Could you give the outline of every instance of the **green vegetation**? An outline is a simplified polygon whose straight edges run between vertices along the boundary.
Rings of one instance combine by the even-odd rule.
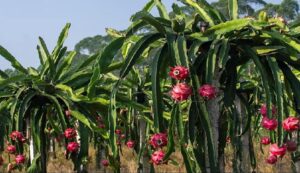
[[[271,156],[266,157],[268,164],[273,164],[289,150],[295,173],[299,171],[299,151],[291,146],[290,141],[299,144],[300,84],[299,76],[300,62],[299,22],[290,20],[295,19],[299,10],[298,4],[293,1],[285,1],[275,8],[269,8],[264,1],[251,1],[223,0],[211,5],[205,1],[181,0],[183,7],[173,4],[172,12],[168,13],[161,0],[150,0],[143,9],[132,16],[132,24],[124,31],[107,30],[109,36],[97,36],[84,39],[76,45],[74,51],[68,51],[64,44],[71,24],[65,26],[59,36],[56,47],[50,52],[42,38],[39,38],[38,50],[40,65],[37,69],[32,67],[26,68],[4,48],[0,46],[0,55],[11,63],[14,70],[0,71],[0,108],[1,114],[0,143],[2,151],[9,146],[16,146],[6,153],[16,161],[8,160],[12,165],[10,171],[23,168],[28,172],[47,172],[48,151],[54,152],[55,140],[66,147],[65,159],[71,159],[77,172],[87,172],[89,149],[92,143],[96,149],[97,163],[105,167],[109,166],[115,172],[120,172],[122,148],[122,141],[136,153],[137,165],[137,172],[155,172],[155,166],[168,163],[176,165],[177,161],[172,158],[172,153],[180,151],[187,172],[224,172],[226,143],[231,140],[233,157],[232,170],[236,172],[256,171],[257,167],[256,158],[258,150],[254,150],[255,142],[263,136],[268,137]],[[254,17],[242,16],[256,14],[250,3],[263,4],[266,11],[261,11]],[[149,12],[156,7],[160,16],[154,16]],[[286,13],[279,9],[287,7],[293,11]],[[227,4],[229,9],[219,9]],[[279,14],[286,18],[278,17],[275,13]]]

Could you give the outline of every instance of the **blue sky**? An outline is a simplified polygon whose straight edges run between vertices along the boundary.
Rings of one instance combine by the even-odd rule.
[[[55,44],[59,33],[62,27],[68,22],[72,24],[68,39],[67,38],[66,44],[70,50],[73,49],[75,44],[85,37],[97,35],[105,34],[105,28],[125,29],[130,23],[129,19],[132,14],[140,10],[148,0],[71,0],[6,0],[1,2],[0,11],[0,44],[7,49],[26,67],[30,66],[37,67],[39,64],[36,48],[38,36],[42,36],[51,51]],[[0,69],[5,69],[10,67],[10,65],[7,61],[0,57]],[[162,0],[167,7],[170,7],[175,0]],[[271,0],[267,2],[279,3],[281,0]]]

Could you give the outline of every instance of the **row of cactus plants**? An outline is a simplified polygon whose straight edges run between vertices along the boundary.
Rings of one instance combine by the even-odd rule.
[[[170,155],[177,150],[181,152],[187,172],[225,172],[224,151],[229,137],[235,152],[234,158],[241,161],[242,143],[247,143],[251,169],[256,170],[256,160],[253,145],[257,138],[261,138],[261,144],[270,145],[270,154],[266,159],[266,163],[273,164],[289,150],[297,168],[299,136],[299,120],[297,116],[300,112],[300,82],[297,73],[300,69],[299,62],[300,45],[299,38],[299,25],[290,26],[281,18],[268,16],[263,11],[256,17],[239,18],[237,0],[229,0],[229,19],[205,1],[181,0],[183,4],[193,10],[186,14],[179,5],[173,4],[172,13],[168,13],[161,0],[150,0],[142,10],[132,16],[132,23],[125,32],[109,30],[109,34],[115,38],[102,52],[91,56],[75,68],[70,68],[76,52],[68,52],[63,43],[67,36],[70,24],[63,28],[53,52],[49,52],[43,39],[39,38],[38,50],[41,66],[37,69],[31,67],[26,69],[4,48],[0,46],[0,55],[7,59],[20,74],[10,77],[1,70],[1,101],[0,108],[3,120],[0,140],[2,148],[7,147],[7,153],[15,155],[15,163],[9,163],[9,170],[26,167],[27,172],[47,172],[47,152],[53,138],[59,138],[66,146],[66,158],[73,161],[75,170],[82,172],[86,171],[88,152],[91,138],[100,153],[105,153],[99,160],[104,167],[110,166],[116,172],[120,172],[121,165],[120,160],[121,144],[125,141],[126,145],[137,153],[138,172],[155,171],[155,165],[177,162]],[[233,163],[234,172],[247,172],[237,164]],[[155,17],[150,12],[154,6],[158,8],[159,16]],[[17,133],[21,135],[26,134],[24,138],[14,137]],[[28,164],[24,164],[26,155]]]

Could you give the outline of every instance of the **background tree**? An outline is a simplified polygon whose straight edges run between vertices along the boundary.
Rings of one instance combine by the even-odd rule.
[[[283,17],[287,20],[289,21],[292,20],[297,19],[297,15],[299,14],[299,1],[295,0],[284,0],[279,4],[273,4],[271,3],[267,4],[260,10],[258,11],[266,11],[269,16],[279,16]]]
[[[104,48],[112,41],[112,37],[108,35],[103,36],[101,35],[95,35],[97,36],[89,37],[85,38],[80,41],[76,44],[74,49],[77,53],[75,57],[74,56],[74,60],[72,63],[72,68],[73,68],[80,64],[84,61],[91,55],[97,54],[99,55]]]
[[[244,16],[252,16],[255,12],[255,7],[254,9],[253,5],[266,5],[267,3],[263,0],[239,0],[238,3],[239,9],[238,14]],[[217,9],[228,18],[229,18],[229,13],[228,9],[229,7],[228,0],[220,0],[216,2],[212,2],[211,5],[215,7]]]
[[[89,37],[83,39],[75,45],[75,51],[81,54],[88,55],[94,54],[97,53],[107,46],[111,41],[112,39],[112,37],[108,35],[103,36],[99,35],[95,35],[97,36]]]

